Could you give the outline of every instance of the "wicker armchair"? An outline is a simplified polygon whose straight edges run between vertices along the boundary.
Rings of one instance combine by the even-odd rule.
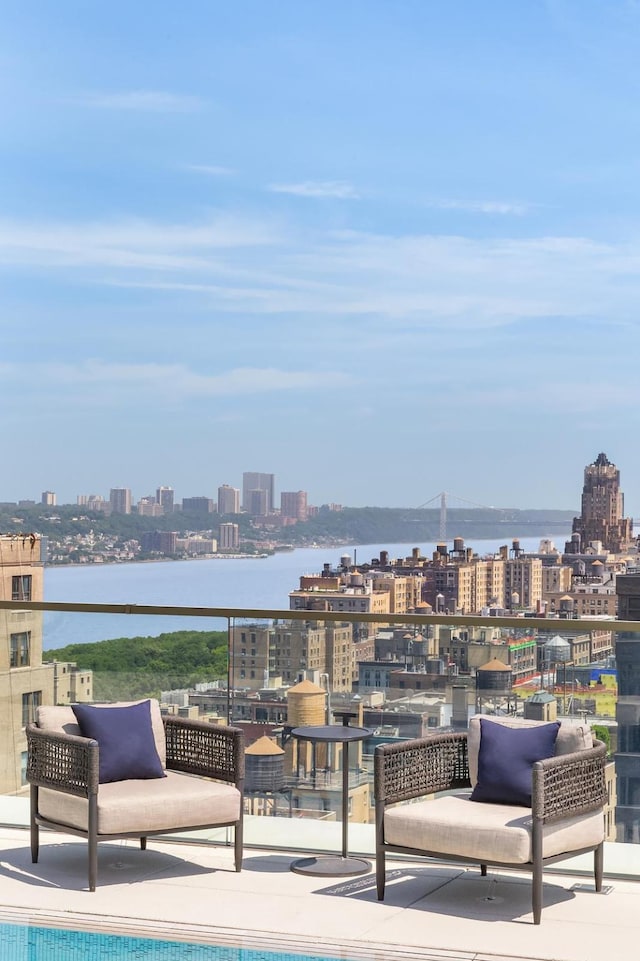
[[[604,769],[606,749],[603,743],[588,736],[590,746],[562,753],[533,764],[531,807],[470,801],[469,790],[477,776],[477,752],[479,740],[478,718],[474,718],[468,733],[444,733],[404,742],[379,745],[375,751],[374,767],[376,812],[376,875],[378,900],[384,899],[386,851],[433,857],[447,861],[478,863],[484,876],[488,865],[532,871],[532,910],[535,925],[541,920],[544,865],[593,850],[596,892],[602,889],[604,825],[603,809],[606,799]],[[441,792],[449,792],[433,799],[417,800]]]
[[[31,786],[30,824],[32,862],[37,863],[39,852],[39,827],[88,838],[88,883],[90,892],[95,890],[97,877],[97,845],[99,841],[131,837],[139,839],[143,851],[149,836],[214,827],[234,826],[235,871],[242,867],[243,829],[244,734],[240,729],[173,717],[161,717],[157,701],[151,700],[151,712],[154,738],[165,776],[147,780],[123,780],[112,783],[99,783],[99,746],[97,741],[80,735],[71,707],[43,707],[38,709],[36,723],[27,726],[28,755],[27,778]]]

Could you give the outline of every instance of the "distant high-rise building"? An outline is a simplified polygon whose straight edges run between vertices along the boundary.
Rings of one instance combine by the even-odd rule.
[[[174,491],[172,487],[166,486],[159,486],[156,491],[156,503],[162,506],[164,513],[167,514],[172,513],[174,508]]]
[[[57,500],[55,492],[49,491],[43,491],[41,498],[41,504],[48,506],[56,506]]]
[[[107,514],[111,509],[110,501],[105,500],[101,495],[89,495],[87,501],[87,508],[91,510],[99,511]]]
[[[274,496],[275,482],[275,475],[255,472],[243,472],[242,505],[244,510],[254,513],[250,508],[250,499],[249,492],[257,490],[261,490],[265,491],[267,495],[266,502],[266,509],[263,513],[269,513],[273,511],[275,500]]]
[[[218,500],[217,505],[218,513],[222,515],[235,514],[240,514],[240,490],[225,484],[218,488]]]
[[[152,531],[150,532],[144,532],[141,536],[141,548],[143,552],[157,552],[163,554],[175,554],[176,550],[177,532],[163,531]]]
[[[137,506],[137,511],[140,516],[162,516],[165,512],[163,506],[158,502],[154,496],[149,495],[139,499]]]
[[[294,518],[298,521],[303,522],[307,520],[307,491],[298,491],[296,492],[281,492],[280,498],[281,502],[280,512],[282,517]]]
[[[584,551],[591,542],[601,541],[604,550],[613,553],[618,553],[627,549],[633,539],[633,524],[632,519],[624,517],[624,497],[620,487],[620,472],[608,459],[604,453],[600,453],[593,463],[585,467],[580,517],[574,517],[572,532],[580,535],[580,550]],[[575,553],[575,542],[572,538],[573,549]]]
[[[232,685],[257,690],[263,687],[268,676],[280,676],[288,684],[295,683],[301,670],[328,674],[329,689],[336,692],[350,692],[352,688],[352,677],[354,658],[354,643],[352,626],[346,623],[323,624],[322,619],[310,619],[304,622],[284,620],[272,626],[250,623],[230,628],[231,649],[235,653],[232,662]]]
[[[247,497],[245,509],[248,513],[254,516],[266,516],[269,512],[268,490],[258,488],[254,489],[248,490],[246,496]]]
[[[203,513],[213,513],[213,500],[204,496],[197,496],[195,497],[184,498],[182,502],[182,509],[187,512],[191,511]]]
[[[618,841],[636,843],[640,841],[640,722],[640,623],[638,632],[617,632],[615,650],[618,684],[618,697],[616,705],[616,717],[618,729],[615,763],[617,783],[617,804],[615,814]],[[618,620],[640,621],[640,573],[630,573],[616,576],[616,592],[618,600]]]
[[[93,494],[83,495],[77,495],[77,506],[85,506],[89,510],[99,511],[107,513],[111,510],[111,506],[110,502],[105,500],[101,495]]]
[[[112,513],[131,514],[131,505],[132,499],[131,494],[131,490],[127,488],[112,488],[110,491],[110,502]]]
[[[219,525],[219,546],[221,550],[234,550],[238,548],[239,544],[239,525],[231,522],[226,522]]]
[[[42,612],[33,610],[4,611],[0,631],[0,725],[4,735],[0,740],[0,794],[17,794],[26,788],[26,768],[27,746],[25,727],[34,718],[36,709],[41,705],[54,703],[54,664],[43,664]],[[19,602],[43,601],[43,541],[38,535],[27,535],[20,538],[0,534],[0,599]]]
[[[531,610],[535,609],[542,599],[542,561],[538,558],[522,556],[515,556],[504,561],[504,604],[510,610],[515,606]]]
[[[214,554],[217,552],[217,539],[213,538],[205,537],[199,534],[194,534],[189,536],[176,538],[176,550],[185,554],[193,556],[199,555]]]

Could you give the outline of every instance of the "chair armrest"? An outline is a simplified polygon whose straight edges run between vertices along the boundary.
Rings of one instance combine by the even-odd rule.
[[[245,759],[244,750],[244,732],[238,728],[174,717],[164,717],[168,769],[209,777],[230,782],[241,788],[244,780]]]
[[[537,762],[533,766],[532,797],[532,813],[534,818],[549,822],[594,811],[606,805],[607,797],[604,772],[606,759],[606,744],[596,739],[592,748],[569,754],[557,756]]]
[[[374,761],[374,792],[376,803],[389,804],[437,792],[470,786],[467,749],[467,733],[436,734],[413,740],[379,745],[375,750]]]
[[[99,776],[99,750],[97,741],[89,738],[41,729],[34,724],[29,724],[26,729],[28,752],[26,777],[29,784],[53,789],[77,796],[87,797],[98,792]]]

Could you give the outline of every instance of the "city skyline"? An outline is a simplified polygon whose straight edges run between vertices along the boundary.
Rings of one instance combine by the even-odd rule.
[[[442,491],[491,507],[577,509],[583,467],[604,449],[620,469],[628,516],[640,515],[640,453],[632,442],[638,406],[640,248],[635,160],[638,148],[636,51],[640,6],[623,0],[528,0],[367,2],[308,4],[240,0],[232,5],[194,0],[187,5],[112,2],[108,8],[37,2],[5,10],[0,50],[5,66],[0,170],[5,190],[0,236],[0,273],[3,288],[0,429],[13,454],[1,499],[15,502],[50,488],[62,504],[123,481],[140,497],[164,483],[188,497],[239,483],[247,465],[276,473],[279,491],[307,490],[312,505],[331,501],[350,506],[418,507]]]
[[[608,550],[619,552],[633,540],[633,517],[626,509],[620,469],[601,451],[585,468],[579,516],[574,516],[571,540],[587,543],[601,541]],[[290,491],[278,490],[275,473],[244,471],[242,477],[242,489],[226,483],[217,486],[217,501],[204,494],[182,497],[182,509],[203,508],[221,514],[264,514],[281,513],[301,521],[307,520],[308,511],[317,511],[319,507],[328,507],[331,511],[353,506],[324,501],[322,505],[308,505],[308,491],[301,489]],[[157,506],[170,514],[178,504],[173,486],[159,485],[155,494],[134,496],[130,488],[111,488],[108,500],[99,494],[81,494],[76,497],[76,505],[90,507],[95,500],[100,502],[96,509],[103,509],[102,504],[109,506],[115,513],[130,513],[132,509],[148,514],[150,505]],[[452,504],[446,492],[441,492],[421,507],[438,508],[442,514],[449,507],[459,506],[480,508],[484,506],[470,501],[460,501],[460,505]],[[55,507],[58,503],[56,492],[48,490],[42,492],[40,501],[42,505]],[[35,500],[19,499],[16,506],[37,505]],[[253,495],[261,495],[258,501],[253,501]],[[60,506],[73,506],[72,504],[60,502]]]

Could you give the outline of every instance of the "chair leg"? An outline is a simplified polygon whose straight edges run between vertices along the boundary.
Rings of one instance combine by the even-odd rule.
[[[376,799],[375,810],[375,841],[376,863],[376,880],[377,898],[380,902],[384,900],[386,876],[385,851],[384,840],[385,836],[384,831],[384,814],[385,806],[383,801],[379,803]]]
[[[594,866],[595,888],[596,892],[601,892],[603,884],[603,866],[604,842],[601,842],[594,852]]]
[[[542,819],[534,816],[532,824],[532,911],[534,924],[539,925],[541,921],[542,904],[543,896],[543,824]]]
[[[541,863],[536,859],[533,866],[532,891],[532,911],[534,924],[539,925],[541,921],[543,886],[543,875]]]
[[[386,870],[385,861],[385,853],[383,847],[378,847],[376,851],[376,878],[377,898],[379,901],[383,901],[385,892]]]
[[[89,796],[88,825],[88,881],[90,893],[96,891],[97,875],[97,848],[98,844],[97,837],[97,795]]]
[[[140,849],[144,852],[147,848],[147,839],[145,836],[141,836],[139,840],[140,840]]]
[[[97,880],[97,839],[94,837],[89,837],[88,842],[88,884],[90,892],[95,892]]]
[[[243,819],[241,818],[236,824],[234,830],[234,852],[235,868],[236,872],[240,872],[242,868],[243,850]]]
[[[39,827],[36,818],[38,807],[38,787],[35,785],[31,785],[30,794],[30,839],[32,863],[37,863],[39,855]]]

